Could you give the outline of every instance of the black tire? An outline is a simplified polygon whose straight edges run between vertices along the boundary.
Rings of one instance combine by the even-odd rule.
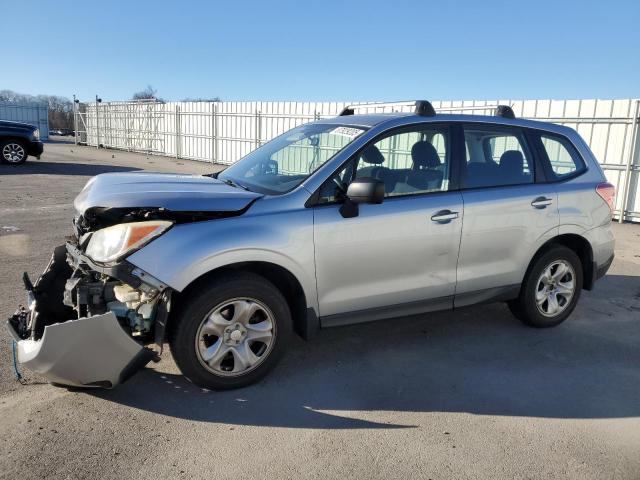
[[[19,140],[10,139],[0,141],[0,163],[11,165],[17,165],[22,164],[26,161],[28,157],[27,148],[24,142]],[[4,151],[5,147],[11,144],[15,144],[19,145],[22,149],[23,155],[18,161],[10,161],[5,158]]]
[[[563,322],[573,311],[579,299],[583,284],[583,271],[580,259],[575,252],[565,246],[557,245],[551,247],[536,258],[530,267],[524,279],[519,297],[509,302],[508,306],[513,314],[526,325],[537,328],[553,327]],[[575,273],[575,289],[569,302],[556,316],[545,316],[539,309],[535,298],[538,287],[538,281],[546,268],[554,262],[562,260],[569,263]]]
[[[171,331],[169,341],[172,354],[179,368],[185,377],[198,386],[214,390],[222,390],[242,387],[253,383],[264,377],[277,363],[289,343],[292,330],[291,314],[287,303],[281,292],[270,282],[261,276],[251,273],[229,273],[194,288],[185,299],[181,299],[182,310],[178,313]],[[265,305],[273,314],[275,326],[275,333],[270,350],[264,355],[268,355],[254,369],[236,376],[217,375],[203,366],[196,351],[196,339],[202,321],[215,307],[225,302],[239,297],[255,299]]]

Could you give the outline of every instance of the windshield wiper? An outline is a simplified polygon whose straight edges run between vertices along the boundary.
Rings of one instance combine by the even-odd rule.
[[[226,184],[237,188],[241,188],[247,191],[251,191],[249,188],[233,180],[229,179],[223,179],[225,180],[221,180]]]

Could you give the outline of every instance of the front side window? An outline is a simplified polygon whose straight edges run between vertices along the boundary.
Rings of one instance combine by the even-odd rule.
[[[526,184],[534,182],[534,174],[533,159],[527,148],[524,134],[521,130],[511,128],[502,130],[498,127],[486,127],[471,125],[464,127],[464,133],[466,148],[466,172],[464,184],[465,188],[475,188]]]
[[[540,137],[550,163],[550,166],[556,179],[561,179],[567,177],[584,168],[584,165],[573,147],[568,140],[560,137],[550,136],[542,134]]]
[[[448,190],[450,165],[449,128],[434,126],[423,126],[408,130],[404,129],[400,132],[388,135],[368,145],[320,188],[320,203],[334,202],[343,197],[349,184],[353,179],[367,177],[375,178],[385,183],[385,197],[392,197],[415,194],[444,191]]]
[[[364,132],[366,128],[331,124],[308,124],[297,127],[265,144],[219,174],[217,178],[261,193],[272,194],[282,194],[295,188],[317,169]]]

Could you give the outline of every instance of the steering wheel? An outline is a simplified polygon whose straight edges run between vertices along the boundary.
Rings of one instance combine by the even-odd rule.
[[[340,190],[344,193],[346,193],[347,189],[347,185],[338,177],[340,176],[334,176],[332,179],[332,180]]]

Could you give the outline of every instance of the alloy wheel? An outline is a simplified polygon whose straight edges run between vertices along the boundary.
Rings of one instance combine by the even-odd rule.
[[[250,298],[235,298],[226,301],[213,308],[203,319],[197,332],[195,340],[196,344],[196,354],[200,363],[213,374],[223,376],[238,376],[243,375],[257,368],[268,356],[274,344],[276,333],[276,324],[273,314],[269,308],[260,301]]]
[[[5,161],[9,163],[20,163],[24,158],[26,154],[25,150],[23,146],[17,143],[12,142],[5,145],[2,150],[2,154]]]
[[[547,317],[554,317],[562,313],[570,304],[575,292],[576,279],[574,270],[570,263],[564,260],[556,260],[546,267],[539,278],[536,287],[535,298],[537,307],[540,313]]]

